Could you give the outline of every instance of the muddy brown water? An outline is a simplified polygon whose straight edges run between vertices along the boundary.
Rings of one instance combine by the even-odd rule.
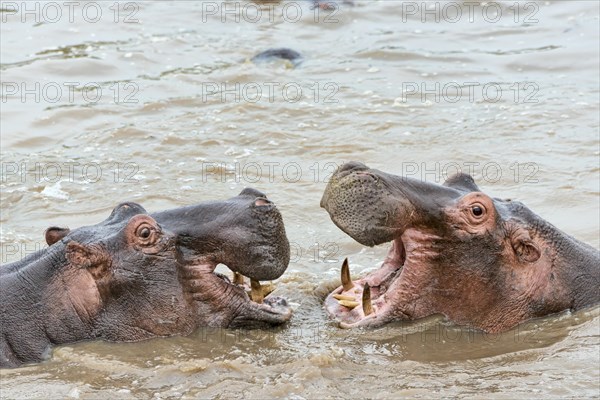
[[[458,169],[472,172],[480,186],[491,195],[518,199],[566,232],[599,248],[599,5],[593,1],[468,3],[354,2],[353,6],[311,8],[311,2],[133,2],[85,2],[70,8],[62,3],[27,3],[29,13],[12,12],[24,4],[2,2],[1,27],[2,118],[1,246],[3,263],[13,261],[41,247],[44,228],[53,225],[76,227],[102,221],[119,201],[134,200],[152,211],[206,200],[232,197],[248,185],[265,191],[282,212],[292,247],[292,263],[278,283],[277,294],[287,297],[296,312],[290,325],[271,331],[201,329],[193,335],[132,343],[89,342],[57,347],[49,362],[1,372],[1,398],[346,398],[350,397],[589,398],[600,396],[599,307],[528,322],[502,335],[487,335],[434,318],[410,324],[393,324],[377,330],[340,331],[325,315],[321,305],[325,294],[336,286],[342,257],[349,256],[354,277],[380,266],[388,247],[363,248],[336,228],[318,204],[328,176],[342,161],[357,160],[390,172],[441,182],[444,176]],[[289,47],[304,55],[300,65],[277,61],[255,64],[247,61],[258,52],[272,47]]]

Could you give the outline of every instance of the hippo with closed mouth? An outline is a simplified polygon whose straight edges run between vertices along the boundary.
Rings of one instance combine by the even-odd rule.
[[[598,250],[569,236],[535,214],[520,202],[489,197],[480,191],[471,176],[464,174],[454,175],[441,186],[372,169],[361,163],[349,162],[338,169],[326,187],[321,203],[337,226],[361,244],[369,246],[393,242],[381,268],[356,281],[351,281],[347,260],[342,267],[342,284],[325,299],[325,309],[345,328],[365,326],[377,327],[394,320],[413,320],[440,313],[457,324],[472,326],[491,333],[503,332],[525,320],[567,310],[577,310],[600,302],[600,258]]]
[[[106,220],[96,225],[74,229],[48,228],[45,238],[50,246],[17,262],[0,267],[0,306],[1,310],[0,367],[12,367],[31,362],[38,362],[49,356],[51,345],[94,339],[131,342],[160,336],[187,335],[200,326],[219,327],[259,327],[279,325],[291,319],[291,310],[283,298],[267,296],[259,281],[276,279],[284,273],[289,263],[290,250],[281,215],[273,203],[262,193],[253,189],[245,189],[237,196],[225,201],[215,201],[149,214],[138,204],[129,202],[118,205]],[[235,272],[233,284],[226,276],[213,272],[220,262]],[[244,276],[250,278],[250,289],[244,281]]]

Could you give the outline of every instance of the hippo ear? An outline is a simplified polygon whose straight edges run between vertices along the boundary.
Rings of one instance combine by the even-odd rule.
[[[520,229],[513,233],[511,240],[513,249],[518,258],[522,261],[531,263],[536,261],[540,258],[541,254],[540,250],[536,243],[532,240],[528,232],[524,229]]]
[[[71,240],[66,247],[66,257],[69,262],[77,268],[86,269],[90,272],[95,279],[99,279],[105,276],[110,266],[110,262],[104,251],[97,247],[83,244]]]
[[[450,187],[460,190],[470,192],[479,192],[480,190],[478,186],[475,183],[474,179],[470,175],[463,173],[458,173],[448,178],[442,185]]]
[[[110,215],[105,222],[106,224],[119,223],[126,220],[138,214],[147,214],[146,210],[140,205],[136,203],[132,202],[125,202],[116,206],[113,210]]]
[[[50,246],[64,238],[70,232],[70,228],[50,227],[45,231],[45,237],[46,243]]]

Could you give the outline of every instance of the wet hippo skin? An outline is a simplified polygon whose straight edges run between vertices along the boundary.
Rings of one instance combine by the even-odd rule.
[[[520,202],[490,197],[479,190],[471,176],[464,174],[455,175],[440,185],[394,175],[370,168],[360,162],[349,162],[338,169],[328,184],[321,202],[337,226],[361,244],[372,246],[391,241],[391,248],[380,269],[352,283],[347,260],[342,267],[342,285],[331,293],[325,301],[325,308],[343,327],[378,326],[396,320],[413,320],[440,313],[456,323],[475,327],[488,332],[503,332],[523,321],[567,310],[575,310],[600,303],[600,258],[598,250],[564,233],[531,211]]]
[[[291,318],[291,310],[283,298],[268,296],[260,281],[276,279],[283,274],[289,264],[290,250],[281,215],[273,203],[262,193],[253,189],[245,189],[237,196],[224,201],[215,201],[149,214],[139,204],[129,202],[118,205],[106,220],[96,225],[73,229],[51,227],[46,232],[48,247],[19,261],[0,267],[0,299],[2,335],[0,341],[0,367],[14,367],[24,363],[41,361],[48,356],[52,345],[94,339],[131,342],[162,336],[191,334],[198,326],[223,327],[262,327],[282,324]],[[234,281],[213,271],[220,262],[234,271]]]

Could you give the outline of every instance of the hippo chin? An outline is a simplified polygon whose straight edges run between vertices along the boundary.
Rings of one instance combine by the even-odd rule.
[[[372,246],[392,241],[391,248],[380,269],[352,283],[346,261],[342,268],[342,285],[326,298],[325,309],[339,321],[341,327],[378,326],[394,320],[413,320],[440,313],[457,324],[469,325],[491,333],[505,331],[525,320],[563,311],[583,308],[600,302],[600,258],[597,250],[562,232],[532,212],[522,203],[490,197],[481,192],[469,175],[461,174],[451,177],[442,185],[427,183],[378,171],[356,162],[350,162],[337,169],[325,191],[321,203],[337,226],[361,244]]]
[[[12,367],[29,362],[38,362],[48,356],[51,345],[93,339],[113,341],[137,341],[159,336],[187,335],[200,326],[221,327],[258,327],[282,324],[291,318],[291,310],[284,299],[271,296],[266,298],[259,281],[279,278],[288,267],[290,252],[280,212],[264,194],[252,189],[246,189],[237,196],[225,201],[216,201],[150,214],[136,203],[124,203],[117,206],[106,220],[96,225],[74,229],[48,228],[45,238],[50,246],[18,262],[0,267],[0,304],[1,310],[0,367]],[[234,283],[224,276],[213,272],[219,262],[234,270]],[[251,279],[250,298],[247,293],[244,276]]]

